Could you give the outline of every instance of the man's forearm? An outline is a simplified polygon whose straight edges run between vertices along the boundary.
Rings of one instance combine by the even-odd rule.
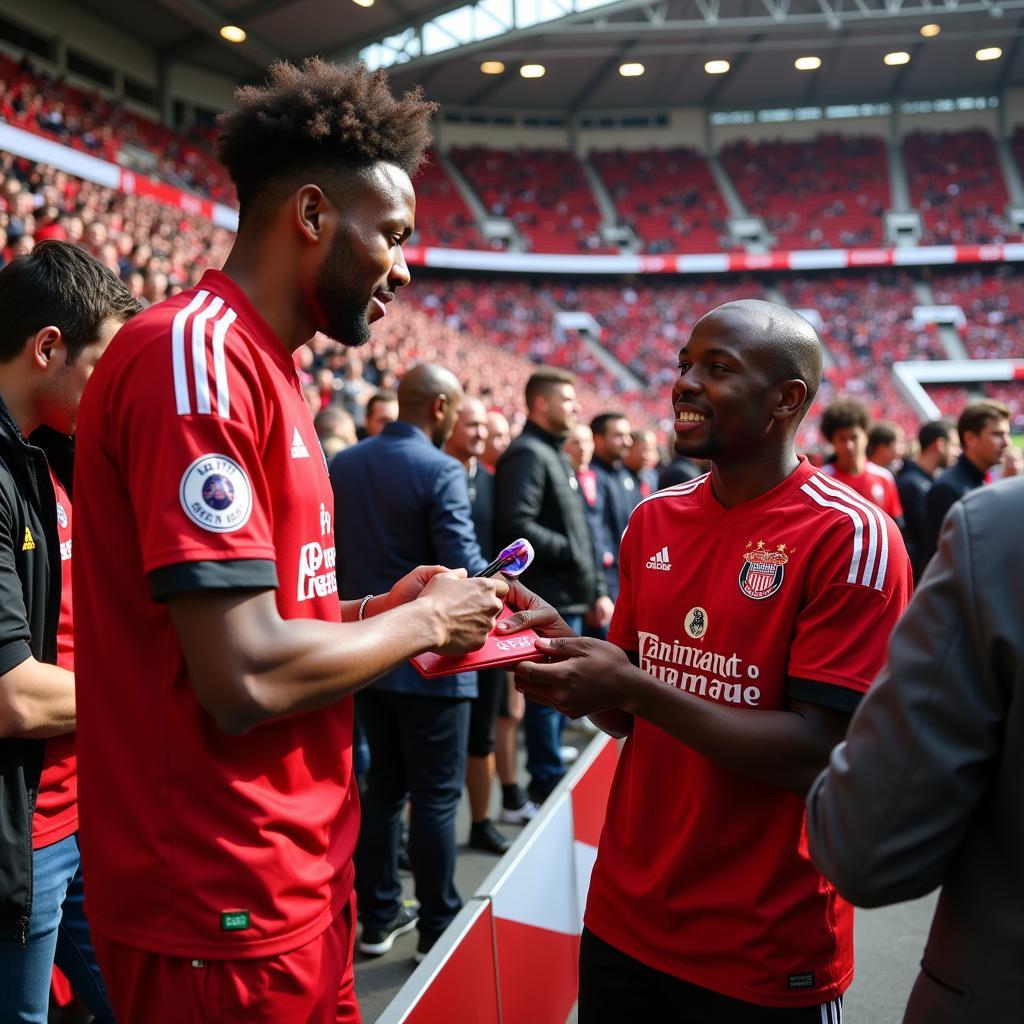
[[[74,674],[56,666],[29,658],[0,677],[0,738],[14,738],[42,739],[75,731],[75,701]]]
[[[820,711],[833,723],[833,729],[823,728],[820,718],[813,724],[798,710],[758,711],[723,706],[659,682],[642,670],[629,666],[631,699],[625,709],[645,719],[722,767],[765,784],[804,795],[827,762],[830,751],[845,731],[845,715]]]

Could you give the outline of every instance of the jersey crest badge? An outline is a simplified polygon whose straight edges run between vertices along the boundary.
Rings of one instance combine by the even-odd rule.
[[[684,627],[688,635],[694,639],[699,639],[704,636],[708,625],[708,618],[706,610],[698,606],[693,608],[688,612],[684,622]]]
[[[66,511],[63,505],[59,501],[56,505],[56,514],[58,523],[61,529],[66,529],[68,525],[68,519]]]
[[[247,476],[236,460],[220,454],[208,454],[196,459],[183,474],[179,489],[180,502],[188,518],[202,529],[219,533],[233,532],[243,527],[250,517],[252,509],[252,492]]]
[[[784,578],[785,566],[788,562],[792,549],[787,550],[786,544],[780,544],[773,550],[767,548],[763,540],[758,540],[756,544],[748,541],[743,558],[744,562],[739,574],[739,585],[742,592],[748,597],[754,600],[764,600],[774,595],[781,588]]]

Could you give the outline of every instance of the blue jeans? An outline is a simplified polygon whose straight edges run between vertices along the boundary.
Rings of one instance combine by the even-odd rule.
[[[362,798],[362,818],[356,854],[356,883],[359,919],[366,928],[382,928],[400,911],[402,893],[398,864],[399,835],[406,801],[410,802],[409,854],[419,907],[420,932],[438,936],[459,912],[462,902],[454,882],[456,855],[455,819],[464,784],[470,705],[464,698],[432,697],[384,691],[371,687],[355,695],[371,754],[366,790]]]
[[[114,1020],[97,964],[83,908],[83,887],[77,833],[33,853],[33,901],[26,949],[16,942],[0,942],[0,1024],[46,1024],[52,967],[55,962],[65,975],[98,1024]]]
[[[565,766],[560,753],[561,741],[566,719],[564,715],[552,708],[526,700],[524,724],[527,752],[526,766],[530,776],[529,789],[532,797],[545,798],[565,774]],[[577,635],[582,635],[583,619],[581,615],[562,616],[567,624]]]

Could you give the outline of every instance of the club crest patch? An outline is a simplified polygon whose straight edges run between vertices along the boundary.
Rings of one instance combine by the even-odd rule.
[[[58,523],[61,529],[66,529],[68,525],[68,517],[64,507],[59,501],[56,505],[56,514]]]
[[[219,533],[233,532],[243,527],[250,517],[252,509],[252,492],[247,476],[238,463],[229,457],[218,454],[209,454],[196,459],[183,474],[179,489],[180,502],[188,518],[202,529]]]
[[[704,636],[708,625],[708,619],[706,610],[699,606],[693,608],[688,612],[684,621],[684,627],[688,635],[694,639],[699,639]]]
[[[756,544],[748,541],[739,575],[739,586],[744,595],[754,600],[763,600],[772,596],[782,587],[786,565],[793,550],[780,543],[775,549],[768,549],[763,540],[758,540]]]

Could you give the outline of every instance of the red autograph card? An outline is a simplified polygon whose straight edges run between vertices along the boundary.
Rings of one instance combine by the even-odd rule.
[[[483,647],[466,655],[458,657],[449,657],[427,652],[411,659],[412,665],[425,677],[430,678],[520,662],[541,660],[545,655],[534,647],[539,636],[530,628],[511,634],[498,634],[492,629]],[[506,606],[498,617],[499,622],[514,613]]]

